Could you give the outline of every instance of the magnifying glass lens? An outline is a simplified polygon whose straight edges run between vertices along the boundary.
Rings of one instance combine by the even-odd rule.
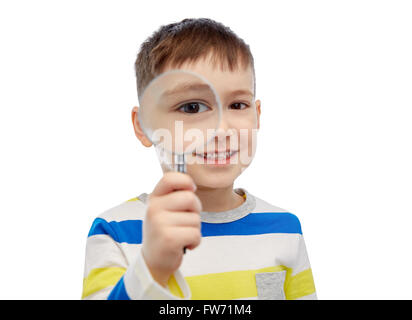
[[[140,100],[139,117],[140,124],[146,135],[156,147],[171,154],[182,156],[204,150],[205,146],[213,139],[220,122],[221,112],[220,102],[216,93],[208,81],[199,75],[188,71],[174,70],[162,74],[153,80],[146,88]]]

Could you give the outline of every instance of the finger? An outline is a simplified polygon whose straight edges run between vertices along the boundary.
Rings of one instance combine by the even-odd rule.
[[[178,227],[191,227],[200,229],[201,227],[201,222],[200,215],[198,214],[194,214],[190,212],[168,212],[168,223]]]
[[[165,195],[161,197],[157,197],[155,200],[156,202],[156,206],[165,210],[172,211],[180,211],[195,212],[199,213],[202,209],[201,203],[199,199],[194,192],[183,190],[185,191],[179,190],[181,191],[176,191]]]
[[[186,190],[195,191],[196,187],[192,178],[188,174],[177,172],[168,172],[164,174],[164,175],[155,187],[151,195],[152,196],[161,196],[167,194],[176,190]]]
[[[200,244],[201,240],[201,233],[199,228],[187,227],[179,227],[175,229],[176,235],[177,237],[178,235],[178,240],[182,248],[187,248],[191,250],[195,248]]]

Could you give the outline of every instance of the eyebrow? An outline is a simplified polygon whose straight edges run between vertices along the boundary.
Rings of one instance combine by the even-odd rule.
[[[183,83],[176,86],[175,88],[167,90],[162,94],[163,97],[167,97],[183,93],[192,90],[194,91],[197,90],[211,91],[211,87],[208,85],[204,83],[194,83],[190,82],[188,83]],[[241,95],[246,95],[252,97],[254,97],[254,95],[250,90],[246,89],[238,89],[226,94],[227,97],[230,98],[235,97]]]
[[[254,95],[250,90],[244,89],[238,89],[240,90],[235,90],[230,92],[230,93],[227,94],[228,97],[232,97],[240,95],[247,95],[253,97]]]
[[[172,89],[167,90],[161,95],[165,97],[170,96],[171,96],[182,93],[192,90],[193,91],[198,90],[209,91],[211,90],[210,86],[204,83],[184,83],[177,86]]]

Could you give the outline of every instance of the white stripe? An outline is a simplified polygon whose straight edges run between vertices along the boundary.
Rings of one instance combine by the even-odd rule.
[[[87,238],[86,249],[86,257],[85,266],[84,277],[87,277],[90,271],[95,268],[116,267],[120,267],[127,268],[129,262],[124,255],[120,245],[116,242],[108,235],[95,235]]]
[[[203,237],[201,243],[196,249],[187,251],[181,266],[181,270],[185,277],[213,273],[227,272],[238,270],[251,270],[263,268],[271,266],[282,265],[292,268],[298,254],[300,234],[265,234],[261,235],[235,236]]]
[[[131,264],[139,253],[141,248],[142,244],[136,244],[120,243],[120,246],[129,264]]]
[[[136,200],[138,201],[127,201],[121,204],[102,213],[98,217],[103,219],[109,222],[113,221],[118,222],[126,220],[143,220],[146,210],[146,205],[142,201]]]
[[[185,277],[213,273],[228,272],[238,270],[251,270],[263,268],[270,266],[283,265],[292,269],[292,276],[310,267],[303,238],[300,234],[263,234],[261,235],[235,236],[203,237],[200,246],[193,250],[187,250],[180,268]],[[88,238],[86,249],[88,258],[85,265],[85,277],[94,268],[113,267],[122,267],[127,268],[136,257],[142,244],[117,243],[109,235],[96,235]],[[204,263],[206,261],[213,263]]]
[[[272,205],[265,201],[255,196],[256,202],[256,206],[254,210],[252,211],[257,212],[290,212],[286,210],[276,206]]]
[[[311,267],[310,266],[310,265],[305,243],[303,238],[302,236],[299,245],[298,254],[295,259],[295,267],[292,275],[294,275]]]

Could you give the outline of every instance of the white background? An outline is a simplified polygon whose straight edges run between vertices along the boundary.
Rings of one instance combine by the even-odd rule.
[[[261,198],[291,211],[301,219],[319,299],[412,299],[411,289],[412,155],[411,147],[412,127],[412,6],[410,1],[208,1],[1,1],[0,6],[0,133],[1,140],[0,199],[0,299],[79,299],[81,295],[86,238],[93,219],[102,212],[143,192],[150,192],[162,174],[154,152],[140,145],[134,135],[131,120],[131,109],[137,103],[134,70],[134,61],[140,44],[160,26],[189,17],[210,17],[227,25],[250,45],[256,61],[257,95],[262,101],[262,114],[257,155],[252,166],[235,182]]]

